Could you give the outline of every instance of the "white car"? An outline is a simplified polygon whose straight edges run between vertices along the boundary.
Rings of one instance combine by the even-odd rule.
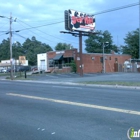
[[[6,73],[8,71],[6,69],[2,69],[1,71],[2,73]]]

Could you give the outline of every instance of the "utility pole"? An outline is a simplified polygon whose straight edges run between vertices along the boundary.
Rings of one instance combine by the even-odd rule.
[[[80,30],[79,35],[79,49],[80,63],[80,76],[83,76],[83,65],[82,52],[82,32]]]
[[[140,0],[139,1],[139,60],[140,58]]]
[[[105,73],[105,62],[104,53],[104,49],[105,45],[103,41],[103,50],[102,59],[103,57],[102,62],[103,60],[102,65],[102,72]]]
[[[10,37],[9,35],[10,41],[10,64],[11,68],[10,77],[12,81],[13,79],[13,65],[12,52],[12,13],[10,13],[10,32],[9,33]]]

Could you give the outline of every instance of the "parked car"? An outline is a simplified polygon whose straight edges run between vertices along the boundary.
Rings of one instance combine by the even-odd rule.
[[[32,66],[31,69],[31,71],[37,71],[38,70],[37,66]]]
[[[6,73],[8,71],[6,69],[2,69],[1,71],[2,73]]]
[[[5,69],[0,69],[0,73],[6,73],[8,71]]]

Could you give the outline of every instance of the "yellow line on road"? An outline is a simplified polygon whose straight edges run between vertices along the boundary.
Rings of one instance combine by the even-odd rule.
[[[138,111],[128,110],[115,108],[109,107],[101,106],[90,104],[81,103],[68,101],[62,100],[60,100],[48,98],[33,96],[25,95],[21,94],[9,93],[8,93],[5,95],[12,96],[26,98],[38,100],[42,100],[47,101],[58,103],[64,104],[77,106],[91,108],[104,110],[117,112],[131,114],[136,115],[140,115],[140,112]]]

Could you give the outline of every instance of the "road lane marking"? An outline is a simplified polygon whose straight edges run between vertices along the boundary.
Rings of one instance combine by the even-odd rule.
[[[74,102],[64,100],[60,100],[49,98],[40,97],[36,96],[31,96],[22,94],[8,93],[5,95],[12,96],[26,98],[30,99],[41,100],[53,102],[58,103],[64,104],[77,106],[91,108],[98,109],[102,110],[111,111],[122,113],[137,115],[140,115],[140,112],[138,111],[128,110],[116,108],[108,107],[104,106],[100,106],[92,104],[89,104]]]
[[[71,88],[78,89],[84,89],[80,87],[73,87],[61,86],[52,86],[52,87],[56,88],[54,87],[59,88],[70,88],[73,89]]]

